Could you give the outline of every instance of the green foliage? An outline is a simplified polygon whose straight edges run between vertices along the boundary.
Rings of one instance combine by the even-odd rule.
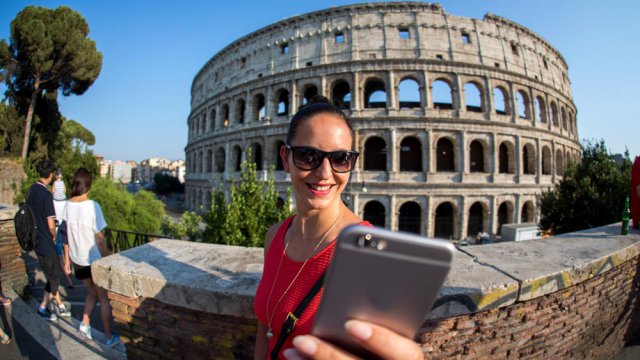
[[[142,190],[134,195],[129,193],[119,184],[103,178],[98,178],[94,180],[90,193],[90,197],[101,205],[106,220],[109,227],[114,229],[131,231],[149,234],[160,234],[162,220],[166,215],[163,203],[156,199],[152,193]]]
[[[82,94],[92,85],[100,73],[102,64],[102,55],[96,48],[95,42],[88,38],[89,26],[81,15],[68,7],[62,6],[54,9],[32,6],[26,6],[11,23],[11,35],[8,42],[4,39],[0,40],[0,76],[7,86],[7,95],[16,106],[20,114],[25,115],[23,133],[28,131],[27,143],[23,144],[22,157],[26,159],[27,151],[31,153],[34,149],[30,142],[35,141],[38,148],[42,149],[41,145],[52,143],[50,135],[58,132],[60,123],[52,128],[51,120],[58,114],[57,105],[57,94],[60,89],[63,95]],[[38,130],[36,117],[39,111],[42,127]],[[37,109],[43,101],[48,103],[45,109]],[[36,157],[41,158],[52,155],[39,153]],[[32,122],[35,126],[30,130]]]
[[[159,194],[167,194],[175,192],[184,192],[184,185],[175,177],[167,174],[161,173],[157,173],[154,177],[154,185],[155,183],[154,191]]]
[[[27,192],[30,187],[39,179],[39,175],[34,165],[27,161],[23,161],[23,169],[26,175],[26,177],[21,183],[18,190],[16,184],[12,184],[13,190],[17,190],[13,200],[15,204],[19,204],[19,203],[24,201]]]
[[[186,237],[191,241],[196,241],[202,238],[202,232],[200,229],[200,224],[203,220],[201,216],[194,212],[188,212],[183,213],[180,219],[177,223],[172,220],[168,217],[165,217],[162,223],[162,233],[167,236],[174,239],[182,239]]]
[[[551,229],[556,233],[563,233],[581,230],[613,223],[619,222],[625,198],[629,194],[631,171],[631,162],[627,150],[621,167],[617,165],[606,148],[603,140],[593,143],[589,143],[584,147],[581,162],[577,164],[569,164],[562,179],[551,190],[543,192],[541,199],[541,227],[545,229]]]
[[[19,157],[22,146],[24,129],[24,119],[19,114],[15,106],[8,101],[4,100],[0,102],[0,156],[11,157]]]
[[[264,182],[258,181],[255,163],[245,161],[242,165],[242,171],[239,181],[232,183],[229,192],[229,203],[226,202],[224,193],[220,187],[212,190],[212,203],[210,211],[205,214],[206,227],[202,241],[223,244],[258,247],[264,246],[264,238],[269,227],[291,215],[289,208],[290,193],[282,206],[278,206],[278,195],[275,189],[273,177],[273,169],[269,170],[268,181]]]

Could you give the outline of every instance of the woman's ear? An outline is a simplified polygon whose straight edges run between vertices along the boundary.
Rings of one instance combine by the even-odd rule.
[[[289,173],[290,171],[288,160],[288,152],[285,146],[283,144],[280,149],[280,156],[282,161],[283,167],[285,172]]]

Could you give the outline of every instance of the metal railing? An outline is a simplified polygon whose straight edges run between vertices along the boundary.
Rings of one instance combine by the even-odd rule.
[[[107,244],[112,253],[116,253],[142,245],[163,237],[164,236],[159,235],[138,233],[136,232],[107,228],[105,231],[105,237]]]

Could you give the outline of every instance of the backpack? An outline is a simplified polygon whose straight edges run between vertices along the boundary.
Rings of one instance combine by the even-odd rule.
[[[26,251],[33,251],[37,245],[37,226],[35,214],[27,202],[31,189],[30,189],[24,202],[20,203],[18,211],[14,217],[14,225],[17,239],[22,249]]]

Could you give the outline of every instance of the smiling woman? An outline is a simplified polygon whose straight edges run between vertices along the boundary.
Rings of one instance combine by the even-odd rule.
[[[349,180],[350,173],[356,162],[359,153],[353,150],[353,131],[347,117],[326,98],[316,96],[294,116],[290,122],[286,145],[281,146],[280,153],[284,169],[290,176],[296,202],[296,215],[270,227],[265,239],[265,262],[263,274],[255,296],[254,311],[259,320],[255,351],[255,358],[299,358],[303,356],[311,358],[350,358],[349,354],[315,337],[309,335],[320,299],[317,295],[327,266],[333,254],[335,240],[342,229],[351,224],[370,224],[356,216],[342,201],[341,195]],[[381,335],[402,345],[395,347],[393,351],[399,354],[413,353],[418,358],[422,356],[420,350],[413,340],[405,338],[384,328],[367,323],[349,322],[346,326],[350,334],[359,341],[368,344],[373,351],[380,352],[384,350],[380,341]],[[292,313],[297,315],[292,330],[285,330]],[[300,312],[299,303],[308,303]]]

